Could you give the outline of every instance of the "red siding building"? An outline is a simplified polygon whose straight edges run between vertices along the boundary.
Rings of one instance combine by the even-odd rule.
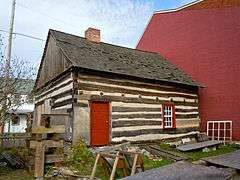
[[[137,49],[158,52],[194,78],[197,81],[202,83],[205,87],[200,90],[200,106],[201,130],[206,131],[207,125],[207,121],[224,121],[228,120],[232,121],[233,130],[232,135],[234,140],[240,140],[240,80],[237,78],[240,78],[240,0],[202,0],[192,3],[180,8],[172,10],[155,12],[152,17],[146,29],[137,46]]]

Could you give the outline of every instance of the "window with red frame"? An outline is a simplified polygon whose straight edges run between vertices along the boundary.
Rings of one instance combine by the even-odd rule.
[[[175,106],[172,104],[164,104],[162,110],[163,108],[163,127],[166,128],[175,128]]]

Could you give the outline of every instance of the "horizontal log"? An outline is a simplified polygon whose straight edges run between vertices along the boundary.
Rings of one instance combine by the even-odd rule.
[[[143,111],[150,112],[154,112],[161,111],[161,108],[155,108],[139,107],[125,107],[116,106],[112,107],[112,112],[139,112]]]
[[[174,110],[177,112],[198,112],[198,109],[190,109],[192,108],[187,109],[177,108]]]
[[[138,118],[149,119],[162,118],[162,116],[161,112],[154,114],[147,114],[141,113],[141,114],[136,112],[136,114],[112,114],[112,119],[118,119],[127,118],[131,119],[134,118]],[[183,119],[196,118],[200,116],[197,114],[176,114],[176,118],[179,119]]]
[[[120,114],[116,115],[114,114],[112,115],[112,119],[116,119],[127,118],[131,119],[134,118],[138,118],[149,119],[162,118],[161,112],[159,112],[159,114],[136,114],[138,113],[134,114]]]
[[[79,102],[77,102],[73,104],[75,105],[74,106],[86,107],[90,106],[88,104]]]
[[[67,105],[56,107],[51,109],[54,110],[63,110],[67,112],[71,112],[72,110],[72,104],[67,104]]]
[[[72,80],[72,76],[71,72],[67,72],[64,74],[59,75],[52,80],[47,83],[47,84],[42,87],[38,88],[37,91],[38,94],[44,92],[45,90],[45,92],[52,89],[53,88],[62,84],[68,81],[68,80]]]
[[[74,82],[71,80],[67,81],[67,82],[52,88],[52,89],[46,91],[42,91],[41,95],[40,92],[37,92],[36,96],[36,100],[40,99],[48,94],[49,94],[62,88],[66,87],[66,86],[71,84],[72,83]]]
[[[112,124],[112,128],[121,127],[125,127],[136,126],[140,126],[153,125],[157,125],[161,126],[162,125],[162,121],[153,121],[143,120],[139,120],[135,121],[133,120],[131,121],[113,121]]]
[[[137,112],[135,113],[140,112],[160,112],[162,111],[160,107],[159,108],[155,108],[141,107],[127,107],[113,106],[112,108],[112,112]],[[176,113],[190,113],[188,114],[192,113],[196,113],[194,114],[198,113],[198,109],[181,109],[177,108],[176,111]]]
[[[111,84],[108,85],[110,86],[97,85],[85,83],[82,83],[78,82],[77,87],[77,89],[81,90],[94,91],[102,91],[112,93],[123,93],[137,95],[141,94],[143,96],[149,96],[164,97],[166,98],[179,97],[191,99],[197,99],[197,97],[194,97],[189,95],[181,94],[177,92],[167,92],[167,91],[163,93],[159,92],[155,92],[141,91],[141,87],[139,90],[127,89],[119,87],[111,87]]]
[[[73,88],[73,84],[71,83],[67,85],[62,87],[62,88],[56,90],[50,93],[47,93],[41,97],[41,98],[36,100],[37,104],[38,103],[45,100],[45,99],[52,98],[50,97],[55,96],[62,93],[63,92],[67,91]]]
[[[198,118],[199,116],[199,114],[176,114],[176,119],[185,119]]]
[[[88,76],[84,74],[79,74],[79,75],[78,79],[81,80],[89,81],[98,82],[104,83],[117,85],[122,86],[134,87],[139,88],[143,88],[159,90],[164,91],[175,91],[177,90],[179,92],[196,93],[196,91],[186,89],[172,86],[167,86],[165,85],[145,83],[137,81],[133,81],[125,79],[117,79],[105,78],[97,76],[89,75]]]
[[[56,95],[51,97],[54,101],[60,98],[70,95],[72,95],[73,91],[74,90],[71,89],[64,91]]]
[[[112,138],[119,137],[130,137],[142,135],[147,134],[178,134],[187,133],[193,131],[197,131],[200,129],[197,127],[184,128],[168,129],[160,129],[160,126],[159,129],[147,129],[139,130],[123,131],[118,131],[112,132]]]
[[[189,127],[199,126],[200,120],[177,120],[176,123],[176,125],[178,128]]]
[[[65,126],[63,125],[57,125],[55,126],[50,127],[52,128],[47,128],[43,126],[38,126],[32,127],[32,133],[35,134],[43,134],[54,133],[58,133],[62,134],[60,133],[65,133]]]
[[[63,147],[64,143],[63,145],[63,140],[56,141],[52,140],[43,140],[43,145],[47,148],[59,147]],[[38,142],[36,141],[30,141],[30,148],[32,148],[32,149],[36,148]]]
[[[72,104],[73,103],[73,99],[71,98],[66,100],[65,100],[61,102],[53,103],[52,108],[55,108],[63,106]]]
[[[112,101],[119,102],[132,103],[136,103],[153,104],[162,104],[172,102],[170,101],[163,101],[151,99],[140,98],[124,97],[112,96],[102,95],[104,96],[96,95],[89,95],[86,99],[86,100],[97,101],[106,101],[110,102]],[[198,107],[198,103],[192,102],[174,102],[175,105],[179,105],[188,106]],[[75,97],[79,99],[83,99],[80,95],[76,96]]]

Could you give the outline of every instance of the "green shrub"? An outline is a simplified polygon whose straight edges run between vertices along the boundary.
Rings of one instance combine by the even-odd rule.
[[[80,142],[75,145],[71,148],[72,155],[71,156],[68,160],[67,162],[69,166],[76,170],[82,175],[90,175],[91,173],[92,168],[94,164],[95,159],[93,154],[88,150],[86,143],[82,140]]]

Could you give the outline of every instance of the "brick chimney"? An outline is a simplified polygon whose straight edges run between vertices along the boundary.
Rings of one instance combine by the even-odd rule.
[[[85,32],[85,38],[88,40],[92,42],[100,43],[101,39],[100,34],[100,30],[98,29],[93,28],[89,27]]]

